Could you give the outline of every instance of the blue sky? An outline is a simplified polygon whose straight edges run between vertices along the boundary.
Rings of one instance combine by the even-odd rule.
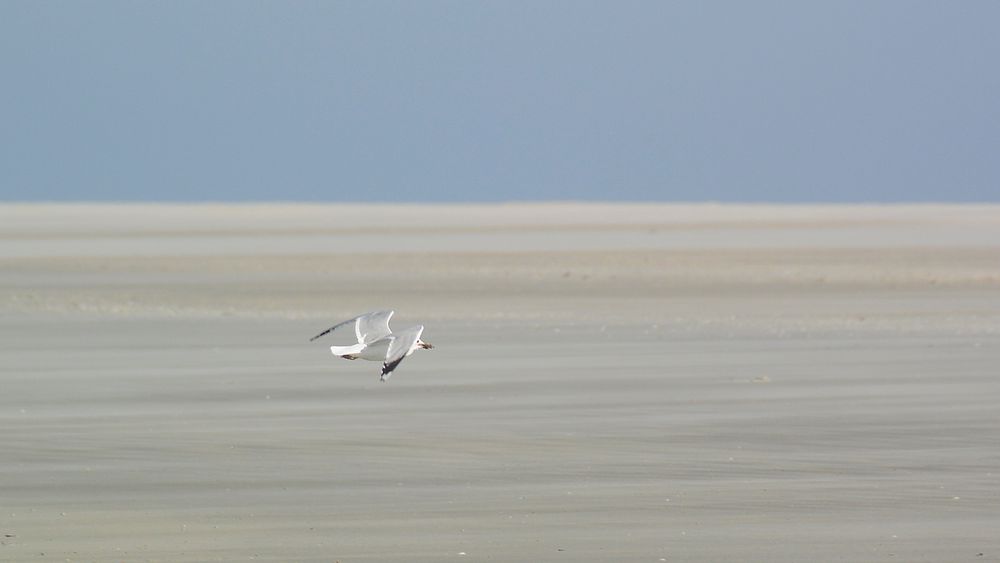
[[[1000,201],[1000,33],[1000,1],[666,2],[503,1],[291,2],[0,1],[0,200],[139,201],[436,201],[582,200],[791,202]]]

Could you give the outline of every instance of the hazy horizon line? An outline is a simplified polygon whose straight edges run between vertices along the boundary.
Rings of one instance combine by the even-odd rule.
[[[664,205],[773,206],[884,206],[901,205],[905,206],[938,205],[1000,205],[1000,199],[996,200],[826,200],[822,201],[786,200],[634,200],[627,199],[611,200],[586,199],[506,200],[411,200],[389,201],[357,200],[283,200],[279,199],[215,200],[0,200],[0,205],[153,205],[176,206],[220,205],[360,205],[380,206],[403,205],[426,206],[449,205],[549,205],[568,204],[591,205]]]

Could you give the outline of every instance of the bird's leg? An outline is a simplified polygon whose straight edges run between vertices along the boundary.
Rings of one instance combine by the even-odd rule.
[[[350,360],[354,360],[358,359],[359,356],[351,354],[346,354],[339,357]]]

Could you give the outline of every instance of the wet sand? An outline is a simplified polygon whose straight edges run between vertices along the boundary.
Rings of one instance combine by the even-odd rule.
[[[227,206],[1,205],[0,215],[0,561],[821,561],[999,561],[1000,550],[1000,206],[779,206],[518,204],[493,206]],[[384,385],[376,363],[340,361],[309,337],[341,318],[382,306],[396,309],[395,328],[421,323],[435,349],[408,358]]]

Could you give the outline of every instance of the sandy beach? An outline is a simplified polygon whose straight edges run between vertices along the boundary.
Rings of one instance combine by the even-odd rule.
[[[191,205],[3,204],[0,215],[0,561],[650,561],[1000,561],[1000,205],[806,206],[552,203],[492,205]],[[395,308],[394,328],[425,324],[424,338],[437,347],[407,359],[388,383],[379,383],[377,363],[342,361],[309,337],[339,320],[376,308]]]

